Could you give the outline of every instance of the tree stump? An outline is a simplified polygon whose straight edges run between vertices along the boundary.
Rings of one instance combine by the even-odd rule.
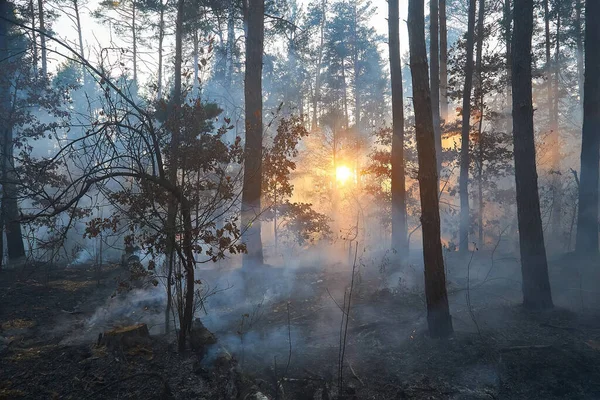
[[[104,345],[110,350],[124,351],[137,346],[145,346],[150,344],[149,330],[145,323],[140,324],[116,328],[105,332],[99,342]]]
[[[217,339],[215,335],[206,328],[199,319],[193,321],[193,326],[189,338],[190,346],[192,350],[202,356],[206,355],[207,347],[216,343],[217,343]]]

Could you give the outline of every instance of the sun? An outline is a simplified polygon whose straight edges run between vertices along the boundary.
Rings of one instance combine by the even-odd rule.
[[[346,166],[342,165],[343,166],[338,166],[336,169],[336,179],[339,183],[343,185],[344,184],[352,178],[353,174],[351,170],[351,169]]]

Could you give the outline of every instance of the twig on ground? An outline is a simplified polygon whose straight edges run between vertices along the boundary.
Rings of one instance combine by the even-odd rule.
[[[289,302],[287,302],[287,316],[288,334],[289,350],[288,359],[285,371],[284,376],[287,376],[288,370],[291,362],[292,352],[292,351],[291,328]]]
[[[547,349],[552,348],[552,345],[524,345],[520,346],[516,346],[508,347],[500,349],[500,352],[504,353],[508,352],[524,350],[528,350]]]
[[[477,329],[480,338],[482,338],[482,336],[480,328],[478,324],[472,307],[470,295],[470,269],[472,261],[475,252],[476,246],[475,249],[471,252],[471,256],[467,266],[467,282],[466,299],[467,305],[471,318]]]
[[[346,360],[351,371],[354,377],[355,378],[359,381],[362,386],[365,386],[364,383],[356,373],[351,364],[349,360]]]
[[[345,314],[346,316],[344,325],[344,319],[342,315],[342,319],[343,333],[340,327],[340,342],[339,365],[339,392],[341,392],[343,385],[343,364],[344,360],[347,341],[348,325],[352,298],[352,294],[354,285],[355,272],[356,268],[357,253],[359,242],[356,243],[355,251],[350,288],[349,288],[347,308]],[[344,298],[344,306],[347,304]]]
[[[576,332],[583,332],[583,330],[574,327],[562,326],[555,325],[548,323],[542,323],[541,322],[540,327],[547,327],[552,328],[559,329]]]

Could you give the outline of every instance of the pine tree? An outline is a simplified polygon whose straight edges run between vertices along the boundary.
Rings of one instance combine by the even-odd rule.
[[[409,0],[408,26],[410,53],[410,62],[412,77],[417,146],[419,165],[418,177],[421,203],[421,217],[423,237],[423,252],[425,271],[425,290],[427,305],[429,334],[433,337],[444,338],[452,335],[453,331],[447,296],[444,264],[440,234],[440,225],[438,187],[433,120],[430,92],[428,80],[424,25],[424,5],[423,0]]]

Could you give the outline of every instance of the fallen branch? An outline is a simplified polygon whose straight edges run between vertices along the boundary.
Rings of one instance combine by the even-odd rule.
[[[346,360],[349,367],[354,377],[354,378],[358,380],[362,386],[365,386],[363,381],[358,376],[352,366],[349,360]]]
[[[564,326],[560,326],[547,323],[542,323],[541,322],[540,327],[546,327],[564,330],[583,333],[583,330],[580,330],[582,329],[572,327]]]

